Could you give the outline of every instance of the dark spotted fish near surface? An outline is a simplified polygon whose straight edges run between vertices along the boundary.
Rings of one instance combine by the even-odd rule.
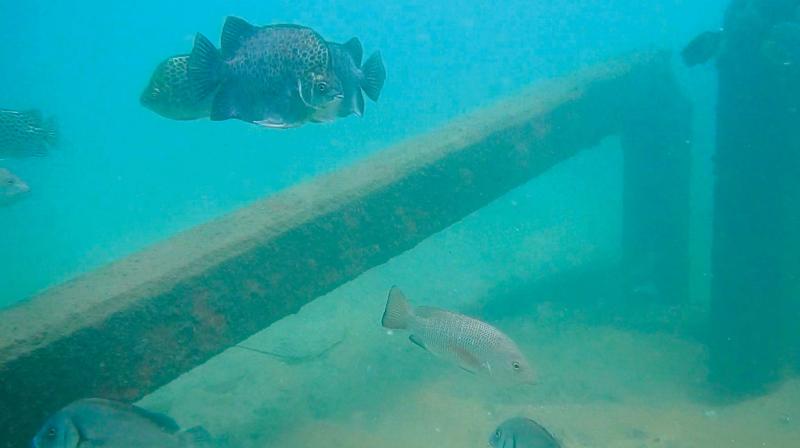
[[[312,120],[318,122],[331,121],[337,117],[344,117],[352,114],[363,116],[365,105],[362,90],[372,101],[377,101],[385,81],[386,73],[380,53],[375,51],[362,66],[363,47],[357,38],[353,38],[343,44],[328,42],[334,71],[341,83],[343,96],[340,102],[331,102],[327,107],[315,111]]]
[[[516,417],[505,421],[493,432],[489,439],[489,447],[494,448],[560,448],[561,446],[557,440],[543,427],[532,419],[521,417]]]
[[[141,94],[140,99],[141,104],[147,108],[166,118],[177,120],[192,120],[209,117],[213,98],[213,91],[202,96],[195,89],[189,78],[188,69],[189,55],[177,55],[168,58],[160,63],[155,69],[147,86]]]
[[[481,373],[506,384],[534,384],[534,373],[526,358],[514,342],[499,330],[484,322],[456,313],[432,307],[413,307],[398,287],[391,287],[382,321],[382,326],[391,329],[401,329],[410,331],[409,338],[411,342],[440,357],[456,362],[462,369],[475,373]]]
[[[163,448],[183,448],[212,446],[209,434],[199,427],[182,432],[176,422],[169,417],[162,414],[154,413],[133,405],[102,399],[94,398],[76,401],[60,410],[48,419],[31,441],[31,448],[89,448],[93,447],[116,448],[156,447]]]
[[[237,17],[228,17],[223,27],[219,52],[202,34],[198,34],[188,62],[190,78],[201,95],[209,94],[215,91],[210,116],[212,120],[238,119],[267,127],[282,128],[299,126],[308,120],[315,110],[325,108],[330,102],[342,100],[342,87],[332,68],[331,58],[327,43],[312,29],[296,25],[274,25],[256,27]]]
[[[9,204],[19,199],[31,190],[24,181],[5,168],[0,168],[0,206]]]
[[[55,121],[52,117],[45,120],[38,110],[21,111],[7,110],[0,110],[0,157],[16,158],[38,156],[46,156],[48,148],[57,145],[58,135]]]

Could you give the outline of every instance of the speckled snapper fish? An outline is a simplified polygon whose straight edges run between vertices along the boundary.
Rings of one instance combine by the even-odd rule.
[[[492,448],[560,448],[561,446],[557,440],[543,427],[531,419],[523,417],[517,417],[507,420],[497,427],[493,434],[490,436],[488,446]]]
[[[31,448],[89,448],[93,447],[114,448],[133,448],[148,447],[169,448],[212,447],[210,435],[198,426],[182,433],[176,422],[164,415],[150,412],[133,405],[102,399],[95,398],[79,400],[67,406],[50,417],[31,442]]]
[[[0,158],[9,157],[15,158],[37,156],[43,156],[47,154],[48,146],[53,146],[57,144],[57,130],[53,117],[44,120],[42,114],[37,110],[22,111],[6,110],[0,110]]]
[[[285,128],[298,126],[308,121],[314,110],[325,108],[331,101],[342,101],[342,86],[333,71],[328,45],[321,36],[310,28],[296,25],[274,25],[256,27],[237,17],[228,17],[223,27],[220,52],[201,34],[196,35],[195,44],[189,59],[189,75],[199,95],[203,96],[216,90],[212,104],[210,118],[214,120],[237,119],[273,128]]]
[[[315,111],[311,121],[318,122],[332,121],[337,117],[345,117],[352,114],[363,116],[365,105],[362,89],[372,101],[377,102],[385,81],[386,73],[380,53],[376,51],[362,64],[363,48],[358,38],[353,38],[343,44],[328,42],[335,74],[341,82],[343,93],[343,99],[339,102],[330,102],[329,106]]]
[[[27,184],[18,177],[5,168],[0,168],[0,206],[7,205],[17,200],[30,191],[30,189]]]
[[[515,343],[499,330],[486,323],[463,315],[432,307],[413,307],[398,287],[394,286],[390,290],[382,322],[383,327],[391,329],[402,329],[410,331],[409,339],[413,343],[438,356],[455,361],[461,367],[469,372],[486,374],[495,379],[512,384],[534,384],[534,373],[528,362]]]
[[[147,86],[140,96],[140,103],[147,108],[166,118],[177,120],[192,120],[209,117],[213,98],[213,91],[201,97],[195,90],[189,79],[188,70],[188,63],[189,55],[177,55],[168,58],[160,63],[155,69]]]

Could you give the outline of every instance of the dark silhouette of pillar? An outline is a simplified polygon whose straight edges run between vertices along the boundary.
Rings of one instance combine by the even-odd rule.
[[[800,79],[790,66],[775,63],[765,55],[764,44],[775,24],[794,19],[798,0],[734,0],[727,11],[725,19],[725,43],[718,59],[719,87],[715,165],[716,180],[713,229],[711,326],[709,380],[722,393],[737,397],[760,393],[779,380],[798,344],[797,298],[800,293],[800,126],[798,86]]]
[[[649,85],[636,87],[646,94],[636,105],[636,109],[625,122],[621,137],[623,156],[623,266],[625,293],[630,302],[648,301],[674,305],[685,302],[688,295],[689,265],[690,171],[691,127],[691,104],[681,93],[667,64],[653,69],[664,70],[661,74],[636,78]]]

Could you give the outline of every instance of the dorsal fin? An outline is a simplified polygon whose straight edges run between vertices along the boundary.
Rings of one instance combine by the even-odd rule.
[[[257,28],[241,18],[233,16],[228,16],[224,23],[221,36],[221,50],[223,59],[228,59],[234,55],[237,50],[241,47],[243,41],[254,34],[257,30]]]
[[[343,49],[350,54],[356,66],[360,68],[363,56],[363,49],[362,45],[360,41],[357,37],[353,37],[342,45]]]
[[[133,412],[152,422],[164,430],[172,433],[180,431],[180,426],[170,417],[164,414],[159,413],[147,410],[137,406],[132,405]]]

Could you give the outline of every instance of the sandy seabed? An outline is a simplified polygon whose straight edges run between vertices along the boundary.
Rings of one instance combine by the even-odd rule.
[[[503,388],[437,359],[408,342],[402,332],[388,333],[379,326],[386,286],[376,276],[375,281],[346,286],[304,308],[302,312],[281,321],[241,344],[287,356],[283,359],[234,347],[141,401],[144,406],[169,413],[186,427],[201,424],[224,441],[219,446],[266,447],[274,446],[347,448],[370,447],[483,447],[495,426],[508,417],[522,415],[534,418],[552,431],[566,447],[792,447],[800,444],[800,380],[790,380],[770,395],[726,406],[710,405],[697,397],[705,377],[705,349],[697,342],[663,333],[644,333],[607,326],[591,326],[566,319],[545,305],[536,316],[521,316],[494,323],[519,342],[536,367],[540,383],[533,387]]]
[[[707,355],[704,346],[674,324],[662,332],[617,324],[617,317],[649,318],[623,306],[603,319],[590,318],[615,301],[587,285],[589,309],[572,313],[563,301],[571,292],[553,298],[518,288],[514,305],[497,300],[497,286],[522,280],[533,285],[539,280],[595,264],[615,264],[619,256],[621,201],[619,153],[610,151],[585,152],[403,254],[305,306],[298,314],[283,319],[239,345],[284,355],[280,358],[233,347],[141,400],[141,406],[172,415],[184,427],[202,425],[221,440],[219,446],[250,448],[281,447],[372,448],[485,447],[490,434],[501,421],[519,415],[535,418],[569,447],[748,447],[800,447],[800,379],[789,380],[769,395],[723,406],[702,400]],[[410,343],[401,331],[390,334],[379,326],[388,290],[397,283],[414,303],[466,311],[488,319],[518,342],[538,372],[539,384],[531,388],[501,388],[437,359]],[[696,263],[694,291],[707,291],[704,262]],[[708,299],[696,292],[687,308],[704,309]],[[488,303],[496,312],[480,315]]]

